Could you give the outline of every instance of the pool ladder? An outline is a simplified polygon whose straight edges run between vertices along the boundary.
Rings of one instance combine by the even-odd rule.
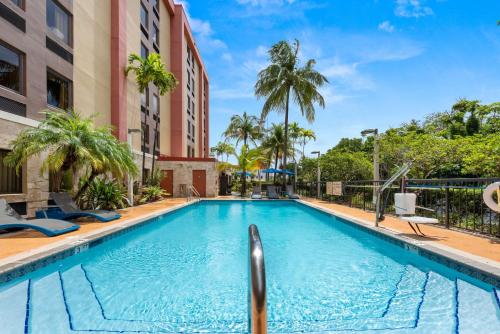
[[[249,277],[248,300],[248,323],[249,327],[248,332],[254,334],[267,334],[267,308],[266,285],[266,281],[263,249],[262,244],[257,226],[253,224],[249,226]]]
[[[197,190],[193,185],[189,185],[188,187],[187,194],[187,199],[188,203],[193,198],[193,194],[198,201],[201,201],[201,196],[199,192]]]

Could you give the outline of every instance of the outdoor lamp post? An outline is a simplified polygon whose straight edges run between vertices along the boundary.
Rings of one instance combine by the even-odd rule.
[[[133,183],[134,181],[132,175],[128,174],[128,197],[130,205],[130,206],[134,206],[133,187]],[[142,129],[128,129],[128,144],[131,150],[132,150],[132,134],[137,133],[142,133]]]
[[[320,158],[321,154],[320,151],[314,151],[310,153],[312,154],[316,154],[318,155],[317,170],[317,198],[320,199],[321,197],[321,175],[320,162]]]
[[[373,164],[373,175],[374,179],[373,196],[372,200],[374,204],[376,203],[377,193],[378,187],[380,186],[379,181],[380,181],[379,154],[379,140],[378,129],[367,129],[362,131],[361,134],[364,137],[372,135],[374,137],[374,141]]]

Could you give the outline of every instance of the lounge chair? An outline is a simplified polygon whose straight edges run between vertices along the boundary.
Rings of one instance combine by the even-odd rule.
[[[59,193],[51,193],[51,197],[56,204],[57,205],[36,212],[36,218],[51,218],[69,220],[84,217],[91,217],[97,219],[102,222],[108,222],[119,218],[122,216],[114,211],[98,210],[81,210],[76,204],[68,193],[63,192]]]
[[[253,199],[262,199],[261,186],[254,186],[253,189],[251,197]]]
[[[280,198],[276,190],[276,186],[268,186],[267,189],[267,197],[270,199],[278,199]]]
[[[286,188],[286,193],[289,199],[300,199],[300,197],[296,194],[294,192],[293,185],[287,185]]]
[[[432,218],[427,217],[415,216],[416,208],[432,211],[435,211],[433,210],[416,206],[416,194],[412,193],[395,193],[395,211],[398,218],[402,220],[407,222],[414,232],[418,235],[417,230],[421,233],[422,236],[426,236],[420,229],[418,225],[421,224],[436,224],[439,222],[438,219]],[[412,223],[415,225],[416,229],[413,227]]]
[[[16,228],[30,228],[38,231],[50,237],[55,236],[79,229],[80,226],[66,221],[53,219],[41,219],[27,220],[21,217],[4,199],[0,199],[0,229],[2,230]]]

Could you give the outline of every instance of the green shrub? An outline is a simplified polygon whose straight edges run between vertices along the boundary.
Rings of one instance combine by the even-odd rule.
[[[161,182],[164,178],[164,176],[163,171],[157,168],[156,167],[148,178],[146,182],[147,187],[148,186],[152,186],[159,187],[161,183]]]
[[[83,193],[79,203],[84,209],[101,210],[116,210],[129,206],[125,187],[115,179],[99,178],[95,178],[90,184],[84,193]]]
[[[146,203],[155,201],[163,199],[164,197],[168,195],[166,191],[159,186],[148,186],[143,188],[141,198],[139,201],[141,203]]]

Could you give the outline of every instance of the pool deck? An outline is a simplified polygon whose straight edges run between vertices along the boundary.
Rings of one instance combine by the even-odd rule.
[[[189,204],[183,197],[176,199],[169,199],[157,202],[120,210],[122,218],[108,223],[103,223],[92,221],[82,221],[78,222],[81,226],[79,230],[55,237],[48,237],[36,231],[29,230],[0,235],[0,274],[44,257],[89,241],[127,228],[133,225]],[[417,246],[422,246],[432,250],[444,252],[463,263],[471,262],[474,267],[481,267],[485,265],[485,271],[493,273],[498,276],[500,272],[500,240],[433,226],[422,226],[421,229],[427,237],[416,236],[406,222],[400,220],[394,217],[387,216],[377,231],[404,239]],[[355,222],[373,229],[374,213],[314,199],[302,199],[302,202]]]

